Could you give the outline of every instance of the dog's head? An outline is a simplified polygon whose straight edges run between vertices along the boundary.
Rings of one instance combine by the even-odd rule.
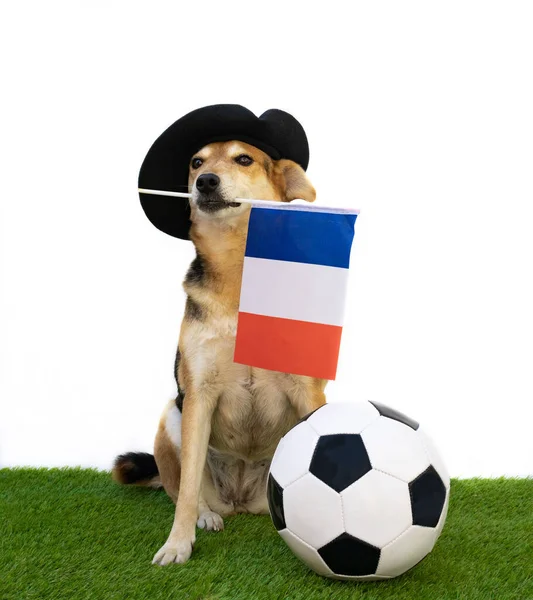
[[[237,198],[261,199],[288,202],[297,198],[312,202],[317,194],[304,171],[297,163],[286,159],[274,160],[257,148],[241,141],[229,141],[212,143],[205,146],[191,157],[189,169],[189,185],[192,192],[191,207],[191,218],[193,223],[206,220],[225,222],[231,222],[249,210],[249,205],[236,202]]]

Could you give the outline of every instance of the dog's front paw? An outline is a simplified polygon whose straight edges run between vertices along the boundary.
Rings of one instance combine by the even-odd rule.
[[[207,511],[200,514],[197,523],[198,527],[207,531],[222,531],[224,528],[224,523],[222,517],[218,514],[212,511]]]
[[[174,563],[181,564],[185,563],[190,557],[192,552],[194,540],[178,540],[177,542],[167,541],[155,555],[151,564],[156,564],[163,566]]]

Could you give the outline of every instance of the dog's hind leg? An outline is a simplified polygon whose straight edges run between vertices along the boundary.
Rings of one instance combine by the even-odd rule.
[[[198,514],[197,527],[204,529],[207,531],[220,531],[224,529],[224,522],[221,513],[225,516],[229,512],[215,496],[210,497],[209,500],[206,499],[205,488],[202,484],[198,505]],[[205,482],[206,477],[204,477]]]
[[[212,470],[212,466],[208,460],[203,473],[199,503],[199,517],[197,522],[197,526],[203,529],[217,531],[222,530],[224,526],[222,517],[225,517],[231,514],[235,514],[234,504],[222,498],[214,482],[214,475]]]
[[[179,488],[181,469],[180,455],[181,439],[181,414],[173,400],[167,406],[161,418],[154,444],[154,456],[158,469],[161,482],[165,490],[175,504],[177,501]]]

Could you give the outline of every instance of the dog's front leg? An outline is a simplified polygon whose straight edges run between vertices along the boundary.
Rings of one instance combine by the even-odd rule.
[[[195,539],[195,530],[198,517],[198,507],[202,477],[206,460],[208,445],[211,429],[211,420],[215,404],[211,398],[188,388],[183,408],[182,425],[181,468],[181,476],[173,526],[166,542],[153,558],[153,564],[166,565],[172,563],[185,563],[190,557]]]
[[[327,381],[325,380],[301,376],[287,375],[289,383],[286,392],[289,401],[294,408],[298,418],[302,418],[326,403],[326,399],[324,391]]]

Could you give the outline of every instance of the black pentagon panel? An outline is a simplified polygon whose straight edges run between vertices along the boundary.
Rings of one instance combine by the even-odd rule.
[[[400,422],[408,426],[414,430],[417,430],[419,427],[419,423],[409,417],[398,411],[394,409],[379,403],[373,401],[369,401],[378,411],[380,415]]]
[[[277,531],[284,529],[286,527],[283,504],[283,490],[274,478],[269,474],[267,485],[267,498],[272,521]]]
[[[333,434],[320,437],[311,460],[309,471],[319,479],[336,491],[340,492],[363,476],[372,469],[371,464],[363,440],[359,434]]]
[[[436,527],[439,521],[444,505],[446,497],[446,490],[445,485],[433,466],[430,467],[409,484],[413,521],[413,525],[429,527]]]
[[[357,576],[374,575],[378,566],[380,555],[380,549],[356,538],[346,533],[344,533],[318,550],[318,552],[324,561],[333,572],[338,575],[353,576]]]

